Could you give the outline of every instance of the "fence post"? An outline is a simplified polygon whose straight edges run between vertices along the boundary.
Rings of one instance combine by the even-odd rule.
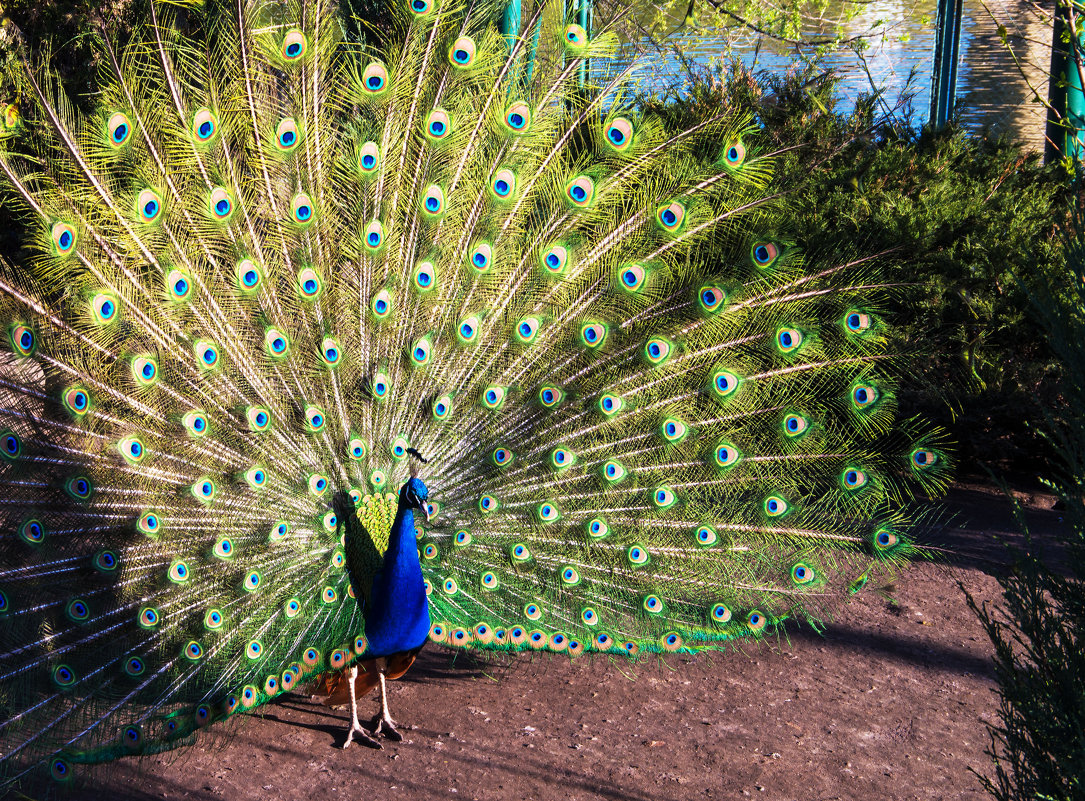
[[[501,20],[501,33],[504,37],[510,54],[514,48],[520,32],[521,20],[521,0],[508,0],[506,7]]]
[[[963,0],[939,0],[937,9],[936,30],[930,106],[930,125],[937,130],[945,126],[949,119],[955,102],[963,3]]]
[[[1081,15],[1085,9],[1073,0],[1056,0],[1049,85],[1049,105],[1046,130],[1045,163],[1067,157],[1077,160],[1085,159],[1085,101],[1078,61],[1085,58],[1085,32],[1082,28]],[[1074,37],[1071,23],[1071,9],[1078,33]],[[1075,2],[1072,10],[1070,2]]]
[[[577,11],[577,24],[584,28],[590,41],[591,36],[592,8],[591,0],[578,0]],[[578,85],[580,89],[584,88],[588,78],[588,60],[586,59],[580,63],[578,74]]]

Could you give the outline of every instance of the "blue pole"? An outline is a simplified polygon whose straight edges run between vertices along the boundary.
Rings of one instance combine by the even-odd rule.
[[[585,31],[589,40],[591,37],[591,31],[592,11],[591,0],[579,0],[577,7],[577,24],[581,26]],[[579,68],[578,79],[578,88],[583,89],[588,79],[588,61],[585,59],[581,64]]]
[[[510,53],[511,53],[519,36],[521,23],[521,0],[508,0],[501,22],[501,33],[505,37],[506,43]]]
[[[930,108],[930,125],[937,130],[945,126],[951,116],[955,100],[962,17],[963,0],[939,0],[938,4]]]
[[[1079,65],[1085,58],[1085,27],[1082,23],[1082,15],[1085,10],[1076,0],[1059,0],[1056,5],[1049,87],[1049,105],[1046,134],[1045,161],[1049,162],[1066,157],[1080,161],[1085,159],[1085,94],[1083,90]]]

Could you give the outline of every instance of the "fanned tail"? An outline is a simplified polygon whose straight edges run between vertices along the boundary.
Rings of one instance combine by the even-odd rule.
[[[104,77],[96,110],[84,117],[67,103],[47,69],[24,65],[0,129],[0,171],[34,248],[24,270],[0,259],[0,309],[8,346],[0,374],[0,635],[0,780],[15,780],[42,764],[60,781],[77,765],[187,744],[208,724],[264,703],[316,671],[340,669],[366,653],[363,611],[396,509],[392,490],[410,474],[411,451],[425,455],[431,521],[417,531],[436,641],[456,646],[629,654],[720,647],[791,617],[817,619],[876,574],[893,570],[911,551],[907,508],[915,487],[938,489],[951,462],[937,435],[898,421],[882,317],[885,256],[866,257],[834,245],[809,258],[787,237],[788,201],[771,183],[774,154],[758,152],[756,124],[721,113],[680,132],[636,111],[611,30],[591,37],[554,2],[541,3],[511,48],[494,26],[495,3],[415,0],[394,9],[392,31],[373,44],[346,43],[329,2],[237,2],[185,9],[198,42],[176,32],[170,7],[159,3],[125,49],[103,42]],[[587,62],[599,86],[577,84]]]

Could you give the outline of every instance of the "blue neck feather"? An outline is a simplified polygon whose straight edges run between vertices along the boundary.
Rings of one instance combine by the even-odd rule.
[[[365,610],[365,632],[368,643],[367,658],[385,656],[419,647],[428,637],[430,626],[428,606],[415,538],[414,511],[401,493],[395,520],[391,529],[388,548],[383,558],[382,566],[374,578],[368,604]]]

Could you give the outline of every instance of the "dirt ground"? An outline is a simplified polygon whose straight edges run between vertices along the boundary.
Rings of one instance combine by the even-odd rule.
[[[652,659],[633,665],[602,659],[535,658],[486,662],[429,646],[406,678],[392,685],[392,712],[404,725],[405,741],[378,751],[354,745],[344,752],[344,716],[291,694],[224,735],[178,754],[115,763],[69,797],[145,801],[152,799],[426,799],[430,798],[663,801],[693,799],[984,799],[974,771],[988,771],[986,722],[995,720],[997,705],[988,640],[966,604],[958,580],[980,601],[998,598],[997,572],[1004,557],[999,539],[1021,542],[1007,500],[995,489],[965,482],[952,492],[945,506],[952,514],[949,527],[931,536],[950,551],[943,564],[916,564],[891,589],[895,604],[873,591],[862,592],[821,635],[806,627],[792,626],[784,639],[710,657]],[[1021,492],[1034,533],[1048,535],[1062,523],[1050,496]],[[363,708],[371,715],[374,697]]]

